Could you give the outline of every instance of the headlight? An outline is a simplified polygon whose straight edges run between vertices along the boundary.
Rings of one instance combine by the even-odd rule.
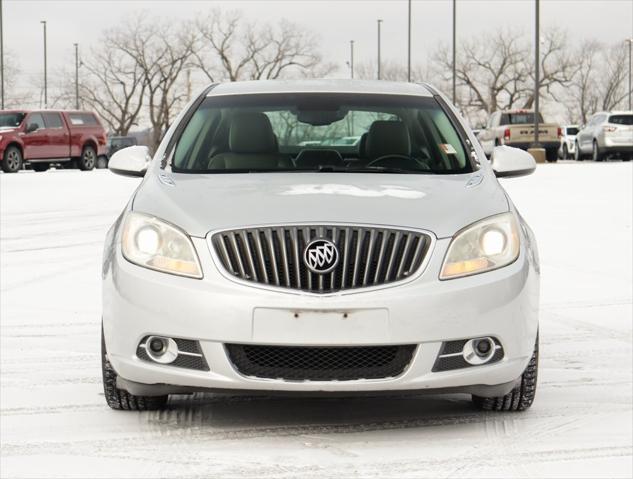
[[[202,278],[200,264],[190,238],[181,230],[169,224],[154,217],[143,214],[131,212],[126,216],[122,232],[122,254],[129,261],[140,266],[168,273],[195,278]]]
[[[452,240],[441,270],[440,279],[451,279],[484,272],[505,266],[515,261],[518,257],[520,242],[517,221],[512,213],[503,213],[480,221],[464,229],[456,234]]]

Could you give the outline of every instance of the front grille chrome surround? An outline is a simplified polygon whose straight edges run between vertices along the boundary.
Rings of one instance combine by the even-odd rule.
[[[378,226],[323,224],[264,226],[234,229],[215,232],[209,235],[209,242],[220,266],[231,278],[273,287],[323,294],[379,286],[409,279],[422,270],[430,253],[434,237],[426,231],[398,229]],[[318,239],[327,239],[336,245],[340,258],[334,270],[325,274],[311,272],[302,260],[307,244]]]

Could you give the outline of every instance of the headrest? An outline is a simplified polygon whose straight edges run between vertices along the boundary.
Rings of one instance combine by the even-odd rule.
[[[295,165],[299,168],[315,168],[321,166],[345,167],[345,163],[342,158],[341,154],[336,150],[324,149],[305,149],[300,151],[295,160]]]
[[[250,112],[235,114],[231,121],[229,136],[229,147],[231,152],[238,153],[272,153],[278,151],[276,138],[273,132],[272,127],[268,118],[264,113],[256,112]]]
[[[397,121],[374,121],[371,125],[367,135],[365,149],[367,158],[374,159],[388,155],[400,155],[409,156],[411,152],[410,138],[407,127],[403,122]]]
[[[358,154],[359,158],[365,158],[366,156],[366,149],[367,137],[368,133],[367,132],[362,134],[359,141],[358,150]]]

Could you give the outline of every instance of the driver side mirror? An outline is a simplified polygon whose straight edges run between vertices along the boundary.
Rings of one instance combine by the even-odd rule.
[[[143,177],[152,159],[147,146],[131,146],[117,151],[109,158],[108,167],[111,172],[124,176]]]
[[[498,146],[493,149],[491,157],[491,162],[494,173],[498,177],[512,177],[525,176],[533,173],[536,168],[536,162],[533,156],[523,150],[506,146]]]
[[[36,131],[39,129],[39,125],[36,123],[29,123],[26,128],[25,131],[27,133],[31,133]]]

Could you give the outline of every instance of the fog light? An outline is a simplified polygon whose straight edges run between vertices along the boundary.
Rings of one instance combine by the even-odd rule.
[[[173,362],[178,356],[178,347],[175,341],[171,338],[155,336],[150,336],[145,343],[145,348],[148,356],[154,361],[163,364],[168,364]]]
[[[466,362],[472,365],[479,365],[484,364],[491,360],[494,355],[496,350],[496,346],[492,338],[488,337],[482,338],[470,339],[464,346],[462,354]]]

